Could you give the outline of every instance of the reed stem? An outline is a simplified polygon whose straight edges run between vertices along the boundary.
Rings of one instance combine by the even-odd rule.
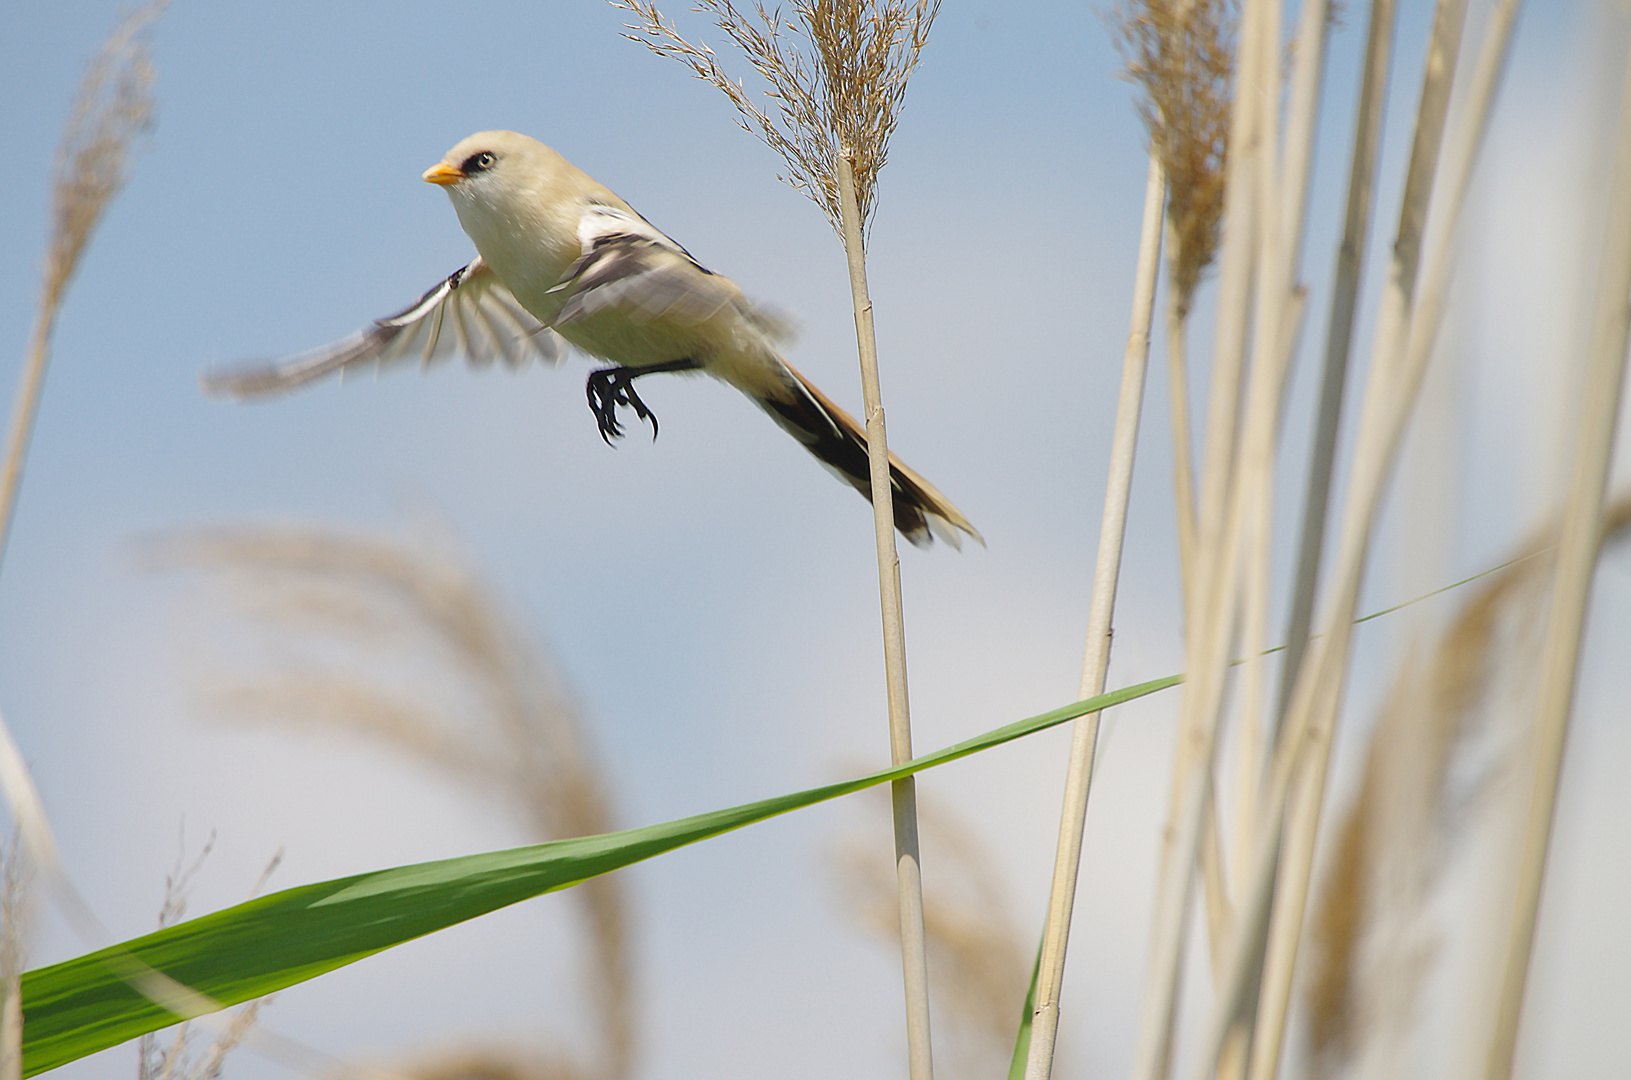
[[[1514,913],[1495,1025],[1485,1072],[1486,1080],[1506,1080],[1511,1074],[1555,814],[1558,788],[1593,578],[1602,536],[1604,493],[1612,460],[1631,321],[1631,77],[1629,62],[1621,101],[1611,194],[1605,221],[1605,242],[1598,284],[1568,500],[1564,512],[1545,644],[1542,653],[1539,707],[1533,739],[1534,785],[1523,835]]]
[[[903,615],[892,503],[892,485],[877,362],[872,306],[868,293],[863,236],[854,175],[854,150],[844,147],[837,156],[837,177],[840,190],[843,234],[851,284],[862,381],[878,564],[892,765],[912,759]],[[891,794],[894,825],[910,1080],[933,1080],[921,869],[914,780],[910,777],[892,783]]]
[[[1141,412],[1160,255],[1166,184],[1157,156],[1152,154],[1148,173],[1130,325],[1124,353],[1121,385],[1114,431],[1078,697],[1083,699],[1103,693],[1113,634],[1112,621]],[[1086,810],[1092,782],[1100,713],[1091,713],[1075,720],[1047,919],[1044,930],[1033,1009],[1031,1038],[1025,1074],[1028,1080],[1045,1080],[1050,1076],[1059,1014],[1059,997],[1079,869]]]

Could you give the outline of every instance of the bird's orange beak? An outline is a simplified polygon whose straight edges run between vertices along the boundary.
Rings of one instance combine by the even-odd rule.
[[[464,178],[463,173],[458,169],[445,162],[441,162],[422,173],[422,179],[429,183],[445,186],[457,183]]]

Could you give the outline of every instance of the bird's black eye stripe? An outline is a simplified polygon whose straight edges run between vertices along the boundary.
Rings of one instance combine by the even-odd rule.
[[[482,151],[468,157],[461,165],[461,172],[467,175],[483,172],[492,167],[496,162],[496,157],[491,151]]]

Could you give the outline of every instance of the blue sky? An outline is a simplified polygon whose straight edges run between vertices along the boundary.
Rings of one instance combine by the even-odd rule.
[[[77,881],[119,935],[152,926],[179,824],[220,838],[193,900],[199,911],[238,900],[274,848],[289,848],[277,885],[520,842],[518,831],[429,775],[357,743],[236,730],[202,715],[185,629],[203,602],[194,582],[138,573],[132,542],[164,530],[252,519],[407,532],[428,517],[456,539],[530,631],[553,648],[584,706],[626,824],[651,822],[818,782],[887,755],[870,512],[737,394],[700,379],[641,386],[663,420],[661,441],[602,445],[583,401],[583,362],[516,375],[456,368],[323,385],[267,405],[204,400],[194,379],[209,364],[307,349],[399,308],[472,255],[445,197],[418,175],[470,131],[505,126],[537,136],[619,193],[699,258],[800,323],[791,361],[846,406],[860,401],[843,252],[814,204],[776,180],[780,161],[737,127],[721,95],[620,36],[620,13],[600,3],[207,4],[178,0],[155,30],[159,123],[86,257],[65,307],[0,595],[0,705],[34,767]],[[1102,23],[1088,4],[947,3],[912,85],[880,189],[870,265],[891,447],[956,501],[988,538],[988,550],[902,552],[916,744],[927,749],[1069,700],[1075,688],[1145,169],[1145,142]],[[1583,161],[1590,162],[1595,17],[1558,2],[1528,11],[1471,215],[1479,232],[1448,334],[1445,427],[1454,495],[1432,527],[1394,510],[1368,593],[1376,605],[1489,565],[1539,521],[1554,497],[1569,380],[1556,374]],[[631,873],[641,945],[643,1077],[899,1073],[898,959],[856,928],[831,881],[827,851],[848,835],[887,836],[864,809],[821,809],[671,856]],[[552,897],[369,961],[281,996],[266,1022],[330,1053],[365,1058],[500,1033],[542,1046],[574,1041],[570,921]],[[1595,1054],[1623,1061],[1624,1033],[1596,1002],[1631,994],[1626,808],[1612,781],[1631,744],[1609,721],[1624,698],[1624,560],[1605,569],[1569,792],[1530,1052],[1538,1072],[1589,1071]],[[1062,1045],[1075,1069],[1115,1072],[1129,1057],[1173,701],[1124,710],[1097,787]],[[66,2],[17,10],[0,45],[11,181],[0,246],[0,388],[13,385],[36,298],[52,152],[84,61],[115,21],[115,3]],[[926,779],[924,797],[957,806],[992,851],[1026,937],[1045,902],[1066,736],[1055,732]],[[1162,675],[1181,667],[1162,357],[1156,353],[1132,510],[1111,685]],[[1306,340],[1322,340],[1363,11],[1336,34],[1305,269],[1314,291]],[[1418,81],[1425,5],[1405,5],[1373,250],[1385,253]],[[1354,693],[1359,730],[1407,641],[1403,619],[1363,632]],[[1313,376],[1299,368],[1286,438],[1302,446]],[[36,954],[45,963],[78,950],[49,917]],[[133,1068],[128,1048],[69,1070],[76,1078]],[[284,1074],[246,1052],[230,1066],[241,1077]]]

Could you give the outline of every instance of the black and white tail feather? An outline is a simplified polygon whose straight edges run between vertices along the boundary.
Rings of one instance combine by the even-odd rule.
[[[869,449],[865,429],[851,415],[829,399],[796,369],[782,361],[781,365],[789,377],[787,396],[749,395],[784,430],[796,438],[829,472],[870,500],[872,496]],[[891,452],[890,461],[892,507],[895,526],[915,547],[927,548],[936,538],[960,551],[963,533],[983,546],[983,537],[944,495]]]

